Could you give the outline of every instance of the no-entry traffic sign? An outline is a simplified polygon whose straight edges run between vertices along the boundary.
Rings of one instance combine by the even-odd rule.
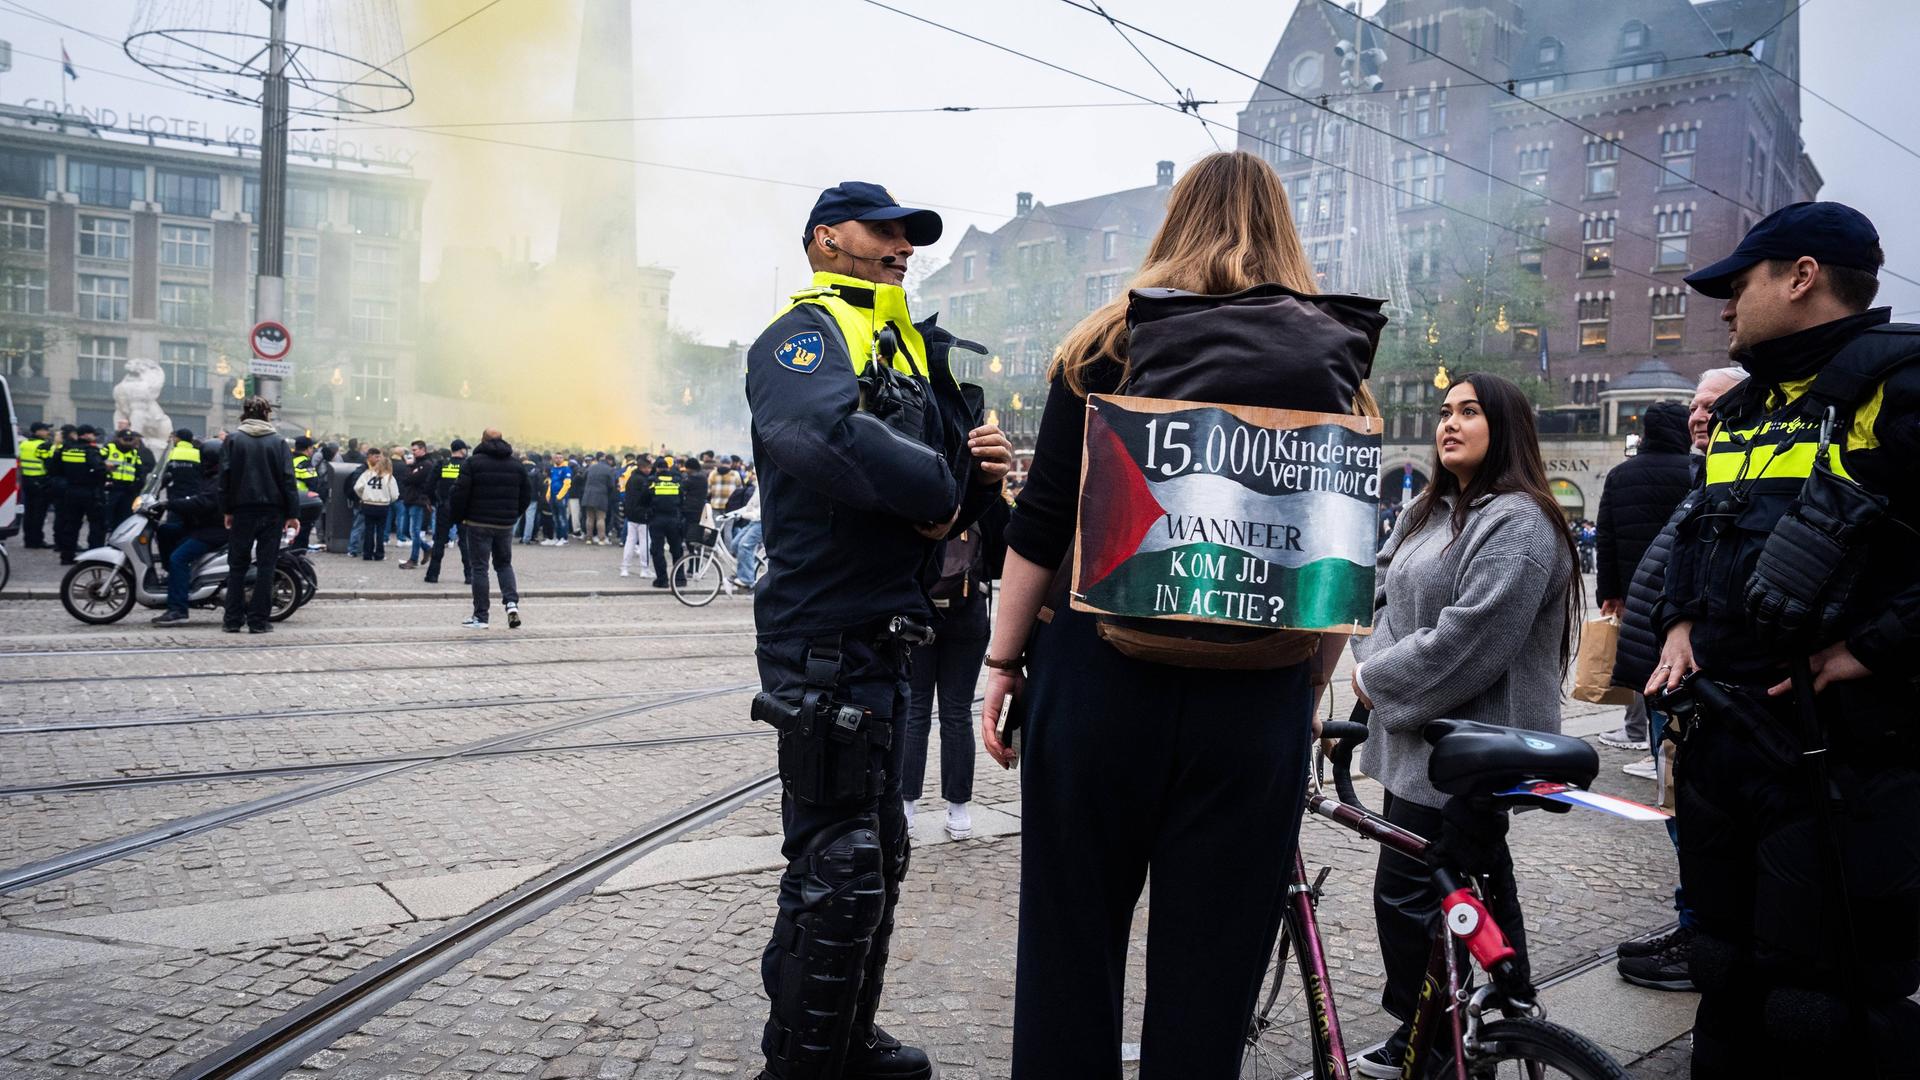
[[[283,324],[272,321],[262,321],[253,328],[250,338],[253,353],[256,358],[251,368],[253,374],[284,377],[290,374],[291,363],[288,359],[292,342],[291,334]]]

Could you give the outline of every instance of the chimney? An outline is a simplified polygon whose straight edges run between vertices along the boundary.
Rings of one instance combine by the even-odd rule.
[[[1032,208],[1033,197],[1031,192],[1018,192],[1016,196],[1016,216],[1024,217],[1029,214]]]
[[[1174,163],[1168,159],[1157,162],[1156,169],[1156,186],[1163,189],[1169,188],[1173,185]]]

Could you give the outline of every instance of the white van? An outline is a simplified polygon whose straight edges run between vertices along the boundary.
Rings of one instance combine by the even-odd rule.
[[[22,500],[21,479],[19,468],[18,450],[22,437],[18,429],[7,380],[0,376],[0,425],[0,541],[9,538],[18,531]]]

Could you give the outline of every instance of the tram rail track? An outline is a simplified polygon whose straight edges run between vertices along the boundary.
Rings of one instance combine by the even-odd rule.
[[[259,1080],[279,1076],[410,996],[413,991],[494,942],[595,888],[632,862],[729,813],[778,785],[778,773],[771,771],[744,779],[718,794],[688,804],[611,843],[572,860],[481,907],[472,914],[364,968],[219,1051],[174,1073],[174,1080]]]
[[[58,880],[92,868],[267,813],[314,800],[447,761],[484,757],[488,751],[511,747],[563,731],[697,701],[757,689],[758,683],[749,683],[683,693],[663,699],[619,707],[453,747],[428,757],[372,766],[263,797],[172,820],[151,827],[61,853],[52,857],[0,870],[0,895]]]
[[[283,668],[267,670],[248,670],[32,677],[0,679],[0,687],[111,683],[144,681],[327,674],[328,668]],[[622,655],[607,657],[561,657],[537,659],[486,661],[487,668],[531,667],[565,664],[632,663],[635,657]],[[468,658],[456,662],[389,665],[355,666],[356,673],[446,670],[473,670],[475,661]],[[741,659],[743,653],[697,653],[666,656],[650,654],[651,659],[684,660]]]
[[[440,760],[442,755],[427,750],[415,753],[319,762],[289,763],[251,768],[186,771],[115,777],[102,777],[0,788],[0,798],[113,791],[186,783],[231,781],[360,769],[407,762]],[[542,746],[516,746],[477,751],[464,756],[475,759],[571,752],[637,749],[738,739],[775,734],[769,727],[746,730]]]
[[[176,726],[254,720],[290,719],[351,715],[375,715],[396,713],[498,708],[525,705],[561,704],[655,696],[656,692],[610,693],[560,697],[530,697],[520,696],[462,699],[432,702],[403,702],[330,708],[267,710],[239,713],[187,715],[76,723],[0,724],[0,736],[71,733],[162,726]]]
[[[217,652],[280,651],[349,648],[366,648],[364,627],[319,628],[338,629],[359,635],[353,640],[277,642],[273,645],[245,643],[210,642],[205,644],[170,646],[105,646],[97,648],[14,650],[0,652],[0,659],[43,659],[90,656],[162,655]],[[571,634],[549,631],[540,633],[517,632],[509,636],[479,637],[471,635],[428,638],[408,637],[409,647],[451,645],[524,644],[528,642],[553,641],[649,640],[753,635],[750,622],[741,629],[709,629],[621,634]]]

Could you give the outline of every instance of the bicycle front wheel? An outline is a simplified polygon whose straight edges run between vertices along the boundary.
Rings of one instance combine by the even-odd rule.
[[[1298,951],[1291,910],[1282,924],[1245,1038],[1240,1080],[1287,1080],[1307,1074],[1318,1080],[1330,1080],[1332,1074],[1325,1064],[1327,1053],[1318,1019],[1321,1004],[1308,993],[1310,960]]]
[[[706,606],[718,595],[722,586],[722,572],[715,557],[709,552],[694,552],[686,555],[674,564],[670,581],[673,593],[683,604],[694,607]]]
[[[1569,1029],[1542,1020],[1519,1018],[1490,1022],[1481,1028],[1478,1049],[1470,1054],[1468,1074],[1478,1080],[1542,1080],[1559,1077],[1568,1080],[1626,1080],[1628,1073],[1599,1046]]]

